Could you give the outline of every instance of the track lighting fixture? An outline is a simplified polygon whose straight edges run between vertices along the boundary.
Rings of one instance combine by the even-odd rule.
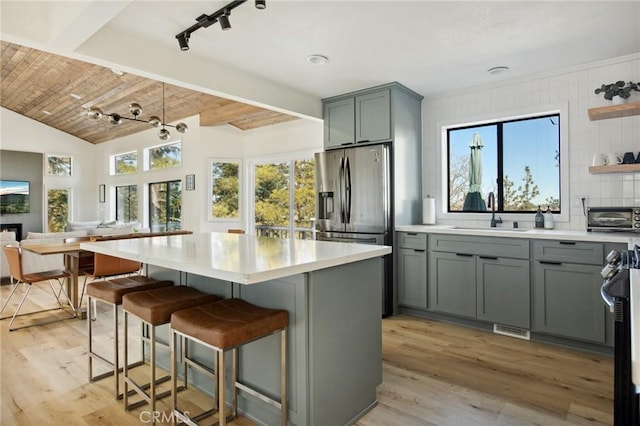
[[[92,119],[96,119],[97,120],[106,117],[109,123],[116,125],[122,124],[122,120],[134,121],[147,123],[153,127],[162,127],[159,132],[158,135],[161,140],[168,140],[170,137],[170,132],[164,127],[171,127],[175,128],[177,132],[183,134],[188,131],[188,126],[184,123],[179,123],[175,126],[164,122],[165,111],[164,98],[165,100],[164,87],[164,82],[162,85],[162,120],[157,116],[150,116],[148,120],[140,119],[138,118],[143,112],[142,106],[136,102],[130,104],[129,111],[133,117],[126,117],[116,113],[104,114],[98,107],[92,107],[87,110],[87,115]]]
[[[175,36],[178,41],[180,49],[183,51],[187,51],[190,49],[189,44],[189,39],[192,33],[200,28],[206,28],[217,22],[219,22],[221,29],[225,31],[231,29],[229,17],[233,9],[246,2],[248,0],[236,0],[209,15],[203,14],[196,18],[196,23],[190,27],[179,33]],[[266,0],[255,0],[255,5],[256,9],[263,10],[266,8]]]

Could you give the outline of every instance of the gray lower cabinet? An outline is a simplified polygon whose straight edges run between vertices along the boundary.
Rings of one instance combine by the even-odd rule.
[[[476,318],[476,277],[475,256],[461,253],[429,252],[430,279],[429,296],[431,302],[430,306],[432,310],[462,316]]]
[[[606,310],[599,291],[602,281],[600,274],[603,262],[603,244],[560,241],[534,241],[533,296],[534,331],[599,343],[606,343]]]
[[[477,271],[477,318],[486,321],[529,329],[530,325],[530,265],[529,260],[492,257],[486,256],[478,256],[476,263]]]
[[[530,285],[529,240],[506,238],[469,237],[448,235],[436,235],[429,238],[429,296],[430,310],[506,325],[528,329],[530,325]]]
[[[403,306],[423,309],[427,309],[428,305],[427,290],[427,238],[426,234],[400,232],[396,234],[399,249],[396,251],[398,287],[398,303]]]

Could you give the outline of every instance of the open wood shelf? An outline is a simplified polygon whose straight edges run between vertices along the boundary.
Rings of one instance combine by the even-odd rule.
[[[591,121],[613,118],[631,116],[636,115],[640,115],[640,102],[632,102],[634,103],[619,104],[593,108],[588,109],[588,114]]]
[[[636,172],[640,172],[640,163],[635,164],[621,164],[617,165],[597,166],[593,166],[589,167],[589,173],[595,174],[606,173],[617,173]]]

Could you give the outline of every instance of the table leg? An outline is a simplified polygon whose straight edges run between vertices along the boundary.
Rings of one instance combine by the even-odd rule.
[[[82,318],[81,314],[80,309],[81,300],[78,299],[78,286],[79,264],[79,257],[77,253],[67,253],[64,258],[65,260],[65,266],[67,270],[72,276],[66,280],[67,293],[74,307],[78,313],[78,317]]]

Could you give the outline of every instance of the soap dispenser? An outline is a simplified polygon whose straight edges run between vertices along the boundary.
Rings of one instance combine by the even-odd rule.
[[[537,212],[535,216],[535,228],[544,228],[545,221],[544,218],[541,208],[541,206],[538,206],[538,208]]]
[[[554,221],[553,216],[550,209],[550,206],[548,206],[546,211],[544,215],[544,228],[547,229],[553,229],[554,227]]]

